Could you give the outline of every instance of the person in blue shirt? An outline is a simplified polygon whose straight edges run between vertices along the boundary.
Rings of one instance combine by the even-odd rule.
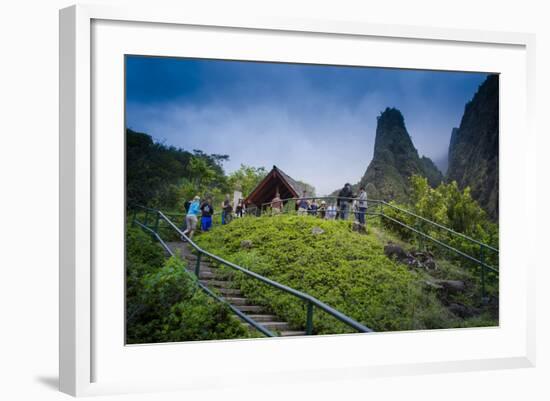
[[[308,213],[312,216],[317,216],[318,205],[316,200],[314,198],[309,206]]]
[[[212,225],[212,216],[214,213],[214,209],[212,205],[212,201],[210,197],[209,197],[202,203],[200,207],[201,213],[201,230],[207,232],[205,231],[209,231]]]
[[[182,233],[190,239],[192,238],[198,222],[198,216],[200,209],[200,200],[199,196],[195,196],[193,200],[190,204],[187,211],[186,220],[186,230]],[[185,240],[184,238],[181,239]]]
[[[297,204],[298,210],[297,214],[300,215],[307,215],[307,214],[309,207],[309,201],[307,198],[307,192],[303,190],[303,197],[299,199],[298,198]]]

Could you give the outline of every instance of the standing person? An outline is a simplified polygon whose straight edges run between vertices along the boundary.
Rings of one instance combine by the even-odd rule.
[[[357,204],[358,210],[359,223],[364,226],[365,224],[366,219],[367,201],[367,194],[364,186],[360,186],[360,192],[359,192]]]
[[[198,221],[197,217],[199,213],[200,209],[200,200],[199,196],[195,196],[189,206],[187,210],[186,219],[186,230],[182,233],[190,239],[192,239],[194,232],[195,232]],[[182,241],[186,239],[182,237]]]
[[[201,204],[200,209],[202,214],[201,215],[201,230],[207,232],[205,231],[209,231],[212,225],[212,216],[214,213],[214,209],[212,205],[212,201],[210,197],[209,197]]]
[[[189,211],[189,208],[192,202],[193,201],[188,200],[184,202],[184,209],[186,213]]]
[[[337,212],[336,205],[335,207],[334,203],[332,203],[328,206],[326,214],[326,219],[331,220],[335,219]]]
[[[187,219],[187,214],[189,211],[190,206],[192,202],[192,200],[186,200],[183,205],[184,209],[184,213],[185,217],[184,217],[181,229],[182,231],[187,229],[187,225],[188,226],[186,221]],[[183,240],[183,237],[182,238]]]
[[[322,200],[319,207],[319,217],[322,219],[324,219],[326,215],[326,202],[323,200]]]
[[[281,213],[282,211],[283,203],[280,197],[280,196],[279,192],[276,192],[275,197],[272,199],[271,204],[272,213],[273,215],[277,215]]]
[[[308,211],[311,216],[315,216],[317,215],[318,207],[317,201],[314,198],[309,206],[309,207]]]
[[[306,191],[303,191],[303,195],[302,198],[298,199],[297,203],[298,211],[298,215],[306,215],[309,207],[309,201],[306,199],[307,193]]]
[[[222,203],[222,225],[224,225],[230,222],[232,218],[233,207],[230,200],[230,196],[231,195],[227,194],[224,201]]]
[[[341,220],[346,220],[349,212],[351,199],[349,199],[354,197],[351,188],[351,184],[346,183],[338,195],[337,204],[340,211],[339,216]]]
[[[244,206],[243,199],[239,199],[236,208],[236,216],[242,218],[244,210]]]

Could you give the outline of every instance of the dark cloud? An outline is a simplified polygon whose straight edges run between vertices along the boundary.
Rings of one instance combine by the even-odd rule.
[[[207,152],[230,154],[231,160],[225,165],[228,172],[238,168],[241,163],[269,168],[275,164],[294,177],[308,182],[315,186],[320,194],[328,193],[347,181],[356,182],[361,177],[372,157],[377,115],[388,106],[398,108],[403,112],[408,130],[420,153],[439,161],[444,160],[452,128],[460,123],[465,103],[470,99],[487,74],[437,72],[348,67],[339,67],[161,58],[129,57],[127,61],[127,126],[148,133],[158,140],[187,149],[201,149]]]

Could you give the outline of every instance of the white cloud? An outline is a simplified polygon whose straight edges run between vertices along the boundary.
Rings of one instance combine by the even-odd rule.
[[[318,104],[320,113],[301,113],[302,105],[294,100],[284,104],[264,102],[233,110],[220,103],[208,104],[201,106],[187,104],[155,105],[144,107],[129,106],[129,112],[135,116],[139,113],[139,125],[132,128],[149,133],[157,140],[189,150],[200,149],[208,153],[230,154],[230,161],[224,166],[229,173],[243,164],[270,168],[275,164],[292,177],[307,182],[315,187],[319,195],[329,193],[341,187],[346,182],[356,183],[364,173],[373,154],[376,116],[383,107],[378,99],[365,97],[353,110],[325,99],[316,98],[307,107],[314,110]]]

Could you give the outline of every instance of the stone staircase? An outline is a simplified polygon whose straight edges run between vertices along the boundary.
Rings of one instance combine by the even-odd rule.
[[[239,289],[233,288],[231,278],[226,275],[220,274],[217,267],[210,264],[207,258],[203,256],[201,260],[199,279],[201,283],[221,296],[227,302],[245,314],[271,331],[283,336],[297,336],[306,335],[305,331],[300,331],[292,330],[289,324],[276,316],[265,311],[262,306],[256,305],[242,294]],[[186,264],[188,270],[194,273],[197,256],[192,253],[190,245],[184,242],[168,242],[167,244],[174,253],[179,253]],[[251,325],[243,321],[242,324],[251,329]]]

